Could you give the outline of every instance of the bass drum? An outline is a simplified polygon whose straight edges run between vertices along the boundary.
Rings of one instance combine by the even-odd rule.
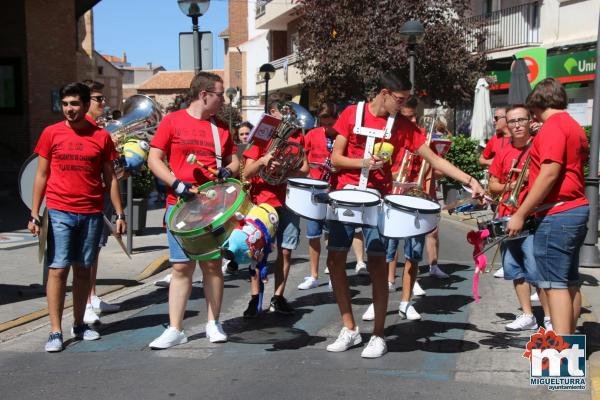
[[[39,158],[37,154],[32,154],[25,162],[21,168],[18,179],[20,197],[25,205],[31,210],[32,206],[33,189],[33,185],[39,161]],[[45,208],[45,197],[44,197],[40,206],[39,214],[41,215]]]

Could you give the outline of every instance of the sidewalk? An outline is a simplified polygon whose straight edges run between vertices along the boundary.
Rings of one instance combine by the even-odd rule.
[[[30,211],[23,205],[19,198],[0,198],[0,232],[0,252],[1,261],[0,276],[0,332],[30,321],[46,316],[46,299],[41,287],[43,276],[42,264],[38,262],[38,248],[37,241],[24,227]],[[142,236],[133,236],[133,252],[131,260],[125,255],[113,237],[109,237],[107,245],[100,253],[99,269],[97,279],[97,291],[100,295],[131,286],[140,285],[139,281],[148,277],[148,273],[159,270],[167,266],[168,249],[166,235],[162,223],[164,209],[160,204],[152,203],[147,215],[147,227]],[[66,305],[70,304],[71,277],[70,277]]]

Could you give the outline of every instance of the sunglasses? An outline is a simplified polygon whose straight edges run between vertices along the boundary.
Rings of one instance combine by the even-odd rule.
[[[494,121],[496,121],[496,122],[500,120],[500,119],[507,118],[504,116],[494,116],[493,119],[494,117]]]
[[[99,103],[101,103],[105,101],[106,100],[106,96],[102,95],[97,95],[99,96],[91,96],[90,98],[95,101]]]

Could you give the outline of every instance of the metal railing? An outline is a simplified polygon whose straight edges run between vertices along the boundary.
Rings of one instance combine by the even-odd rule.
[[[514,47],[540,44],[540,5],[538,1],[512,7],[469,18],[467,21],[479,27],[468,38],[469,51],[489,52]],[[477,44],[476,39],[477,34],[483,32],[484,34],[484,39],[481,43]]]
[[[257,0],[256,5],[256,16],[255,18],[257,19],[262,16],[266,13],[266,5],[273,0]]]
[[[270,61],[270,65],[271,63],[275,68],[276,69],[283,68],[287,59],[287,65],[289,66],[297,62],[298,57],[297,53],[293,53],[291,54],[276,60]]]

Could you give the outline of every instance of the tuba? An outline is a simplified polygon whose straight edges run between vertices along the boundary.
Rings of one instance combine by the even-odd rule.
[[[267,152],[273,154],[267,165],[259,170],[259,175],[263,180],[272,185],[278,185],[285,181],[289,174],[301,166],[304,158],[304,150],[300,144],[294,142],[290,142],[289,139],[299,128],[303,130],[312,128],[314,125],[314,119],[307,110],[295,103],[289,102],[282,105],[280,111],[282,115],[282,121],[276,129]]]
[[[122,144],[129,137],[134,136],[139,139],[147,139],[147,134],[156,128],[162,118],[162,114],[158,106],[150,97],[141,94],[137,94],[128,98],[123,105],[123,115],[120,119],[108,121],[104,129],[109,131],[118,144]]]
[[[407,188],[405,195],[410,196],[427,199],[430,200],[431,198],[427,192],[425,192],[425,174],[429,163],[422,157],[417,180],[412,186]],[[427,125],[427,134],[426,145],[430,146],[435,127],[437,120],[437,116],[423,116],[421,126]],[[411,168],[405,168],[401,164],[401,173],[399,173],[398,177],[401,182],[402,179],[406,180],[406,175],[410,173]],[[406,158],[409,153],[410,155],[409,167],[413,162],[415,155],[407,151],[406,149],[404,157]]]

